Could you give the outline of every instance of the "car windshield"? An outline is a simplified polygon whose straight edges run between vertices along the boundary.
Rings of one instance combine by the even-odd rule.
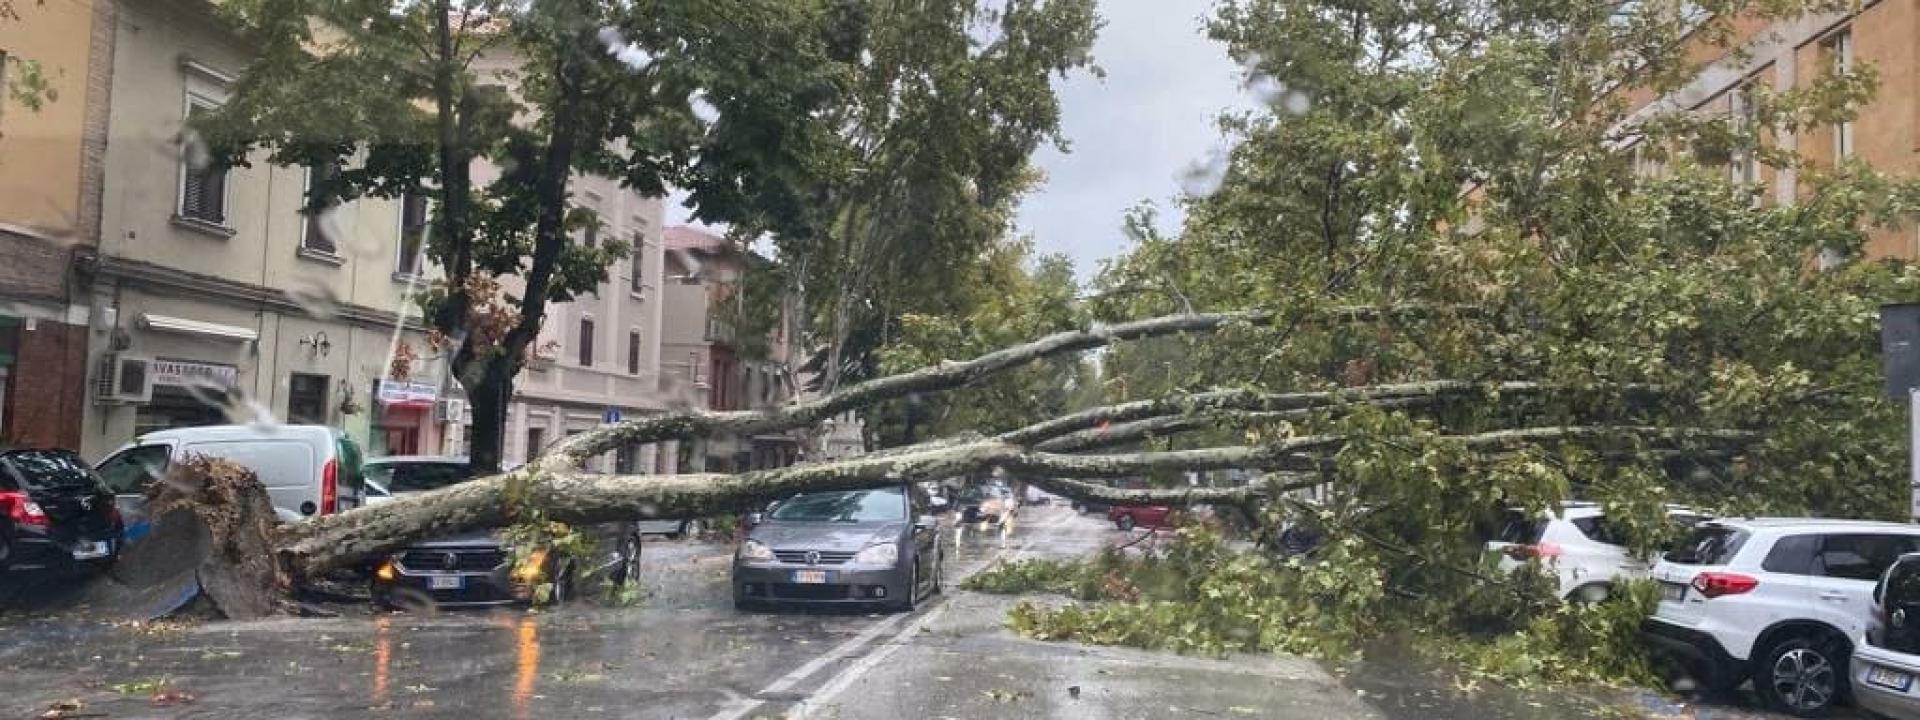
[[[389,462],[373,461],[365,465],[364,474],[367,479],[394,493],[428,491],[442,488],[473,478],[469,464],[462,462],[446,462],[412,461]]]
[[[23,482],[29,490],[95,490],[104,488],[100,478],[73,453],[56,451],[24,450],[0,454],[0,461],[11,476]]]
[[[1696,527],[1689,536],[1664,556],[1665,560],[1672,563],[1692,565],[1725,565],[1737,553],[1747,536],[1745,532],[1729,527],[1714,525]]]
[[[796,522],[829,522],[852,523],[899,521],[906,519],[906,502],[904,493],[896,487],[872,490],[804,494],[788,499],[775,508],[769,517],[774,520]]]

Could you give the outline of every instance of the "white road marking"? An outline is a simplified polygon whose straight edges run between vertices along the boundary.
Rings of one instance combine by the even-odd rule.
[[[905,628],[888,640],[885,646],[857,660],[823,683],[821,687],[797,705],[794,717],[803,719],[812,708],[820,705],[876,666],[947,608],[944,600],[919,616]],[[785,692],[826,666],[853,653],[905,620],[910,615],[894,615],[869,627],[840,645],[775,680],[755,695],[764,696]],[[768,702],[757,698],[741,698],[728,703],[708,720],[742,720]],[[1027,552],[1036,538],[1029,536],[1016,548],[1003,547],[976,567],[976,573],[1011,555]],[[1043,527],[1057,528],[1065,525],[1074,515],[1062,514]]]
[[[775,680],[756,694],[761,696],[785,692],[824,667],[856,651],[875,638],[885,633],[904,620],[905,616],[896,615],[875,623],[848,640]],[[742,698],[712,716],[709,720],[739,720],[766,702],[752,698]]]

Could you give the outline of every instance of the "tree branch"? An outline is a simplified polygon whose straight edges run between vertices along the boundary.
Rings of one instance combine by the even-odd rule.
[[[714,435],[778,432],[810,425],[845,411],[912,394],[945,390],[977,382],[988,376],[1044,357],[1104,347],[1116,342],[1191,332],[1214,332],[1236,323],[1268,324],[1291,317],[1275,311],[1255,310],[1237,312],[1171,315],[1133,322],[1058,333],[1025,344],[1001,349],[961,362],[949,362],[850,386],[820,397],[762,411],[717,412],[694,410],[639,418],[563,440],[534,464],[543,469],[570,467],[584,459],[627,445]],[[1356,322],[1391,317],[1414,317],[1447,312],[1471,312],[1471,308],[1397,305],[1384,307],[1342,307],[1315,313],[1315,319],[1322,322]]]

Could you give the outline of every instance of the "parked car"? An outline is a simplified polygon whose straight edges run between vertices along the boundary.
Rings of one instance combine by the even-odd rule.
[[[1075,512],[1083,515],[1088,514],[1097,514],[1104,515],[1108,513],[1112,506],[1108,504],[1104,503],[1080,501],[1075,500],[1071,506]]]
[[[793,604],[834,605],[881,605],[897,610],[911,610],[924,597],[941,592],[943,555],[926,493],[915,486],[903,486],[874,489],[800,494],[776,504],[750,532],[737,551],[732,568],[733,597],[737,608]]]
[[[610,584],[622,585],[638,576],[642,534],[636,521],[581,527],[603,550],[600,561],[593,567],[577,567],[574,561],[538,547],[517,561],[495,532],[480,531],[415,543],[375,564],[369,585],[375,606],[390,608],[429,604],[447,608],[527,604],[536,600],[536,587],[550,584],[549,603],[562,603],[575,598],[583,573],[605,573]],[[430,491],[468,480],[475,476],[465,458],[445,456],[390,456],[367,461],[369,503],[384,502],[405,493]]]
[[[95,469],[118,497],[129,526],[129,540],[144,534],[144,491],[148,484],[158,481],[173,464],[193,455],[225,458],[252,470],[264,486],[279,516],[284,522],[333,513],[359,506],[363,499],[362,455],[356,444],[340,429],[316,425],[286,425],[271,427],[248,425],[219,425],[159,431],[142,435],[96,464]]]
[[[1708,689],[1727,690],[1750,678],[1767,706],[1802,717],[1824,716],[1849,690],[1848,662],[1856,641],[1866,633],[1876,583],[1899,556],[1920,549],[1920,526],[1879,522],[1796,518],[1718,519],[1699,524],[1689,537],[1657,563],[1650,574],[1662,590],[1658,608],[1643,628],[1655,646],[1693,666]]]
[[[1920,675],[1920,554],[1906,554],[1890,566],[1874,589],[1872,608],[1863,642],[1856,647],[1851,662],[1853,696],[1860,707],[1881,716],[1898,720],[1920,720],[1920,688],[1916,688],[1914,678]]]
[[[1018,503],[1022,506],[1032,506],[1045,505],[1050,503],[1053,497],[1052,495],[1036,487],[1028,486],[1024,490]]]
[[[1143,527],[1152,529],[1173,527],[1171,507],[1160,505],[1132,506],[1118,505],[1109,507],[1107,517],[1121,531],[1130,531],[1136,527]]]
[[[66,572],[102,569],[113,563],[121,547],[122,520],[111,493],[98,475],[75,454],[66,450],[0,449],[0,572],[47,570]]]
[[[960,511],[960,518],[962,523],[975,523],[979,522],[998,523],[1003,519],[1014,515],[1016,507],[1011,490],[1004,485],[996,484],[972,485],[961,491],[958,503]]]
[[[1557,513],[1531,517],[1514,511],[1496,538],[1486,544],[1488,550],[1500,555],[1499,566],[1509,573],[1531,561],[1538,561],[1558,580],[1558,595],[1568,601],[1597,602],[1607,598],[1614,583],[1626,579],[1645,578],[1655,558],[1632,556],[1623,537],[1610,523],[1597,503],[1570,501],[1563,504]],[[1676,506],[1668,508],[1668,519],[1689,529],[1704,518],[1698,512]]]

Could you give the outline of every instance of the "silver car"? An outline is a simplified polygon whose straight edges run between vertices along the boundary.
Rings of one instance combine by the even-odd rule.
[[[776,504],[749,533],[735,555],[732,575],[733,597],[737,608],[779,605],[878,605],[898,610],[912,610],[921,599],[941,591],[942,554],[937,541],[938,531],[926,494],[921,489],[904,487],[801,494]]]

